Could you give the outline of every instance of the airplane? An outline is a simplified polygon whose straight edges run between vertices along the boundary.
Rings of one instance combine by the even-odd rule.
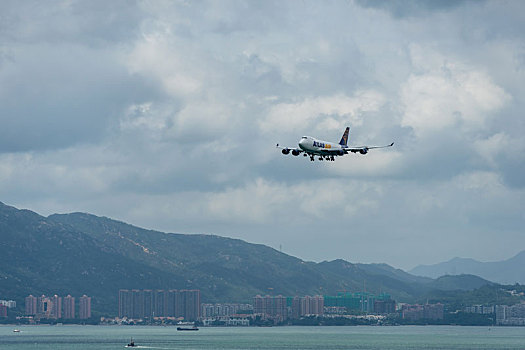
[[[348,141],[350,128],[346,127],[343,136],[338,144],[319,140],[309,136],[303,136],[298,143],[298,148],[281,147],[278,143],[276,147],[280,149],[283,154],[287,156],[290,152],[295,156],[299,156],[302,152],[304,157],[309,156],[311,161],[314,161],[314,156],[319,156],[319,160],[335,161],[335,156],[343,156],[350,153],[359,153],[363,155],[367,154],[369,150],[381,148],[391,147],[395,144],[393,143],[383,146],[362,146],[356,147],[347,145]]]

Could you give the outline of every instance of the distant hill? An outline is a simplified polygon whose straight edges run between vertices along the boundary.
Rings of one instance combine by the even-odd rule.
[[[495,262],[482,262],[467,258],[454,258],[448,261],[432,265],[420,265],[409,271],[411,274],[435,278],[446,275],[472,274],[497,283],[504,284],[512,284],[516,283],[525,284],[525,269],[522,267],[525,266],[525,250],[509,259]]]
[[[318,263],[304,261],[263,245],[211,235],[190,235],[161,232],[143,229],[112,219],[81,213],[53,215],[46,218],[28,210],[20,210],[0,203],[0,298],[12,298],[23,304],[23,298],[29,294],[89,295],[93,297],[93,307],[96,312],[116,315],[118,290],[123,288],[150,289],[201,289],[203,302],[249,302],[255,294],[310,295],[319,294],[334,295],[343,290],[355,292],[365,289],[374,293],[387,292],[399,301],[410,302],[431,292],[451,290],[465,290],[489,283],[481,279],[458,276],[447,277],[446,282],[412,275],[384,264],[353,264],[343,260]]]

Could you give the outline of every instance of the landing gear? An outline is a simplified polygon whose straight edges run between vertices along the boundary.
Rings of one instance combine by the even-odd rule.
[[[315,160],[313,155],[310,155],[310,160],[313,161]]]
[[[318,159],[321,161],[323,161],[323,157],[321,155]]]
[[[330,159],[330,161],[335,161],[335,160],[334,156],[331,156]]]

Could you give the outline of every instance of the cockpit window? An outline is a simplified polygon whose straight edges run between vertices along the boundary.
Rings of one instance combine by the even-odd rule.
[[[307,139],[307,136],[303,136],[302,139]]]

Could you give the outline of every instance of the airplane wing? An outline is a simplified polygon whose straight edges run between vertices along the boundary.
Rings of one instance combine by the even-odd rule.
[[[347,147],[344,149],[346,154],[347,153],[350,152],[355,153],[359,153],[364,154],[368,153],[369,150],[374,149],[391,147],[395,144],[392,142],[391,144],[383,146],[369,146],[351,147]]]

